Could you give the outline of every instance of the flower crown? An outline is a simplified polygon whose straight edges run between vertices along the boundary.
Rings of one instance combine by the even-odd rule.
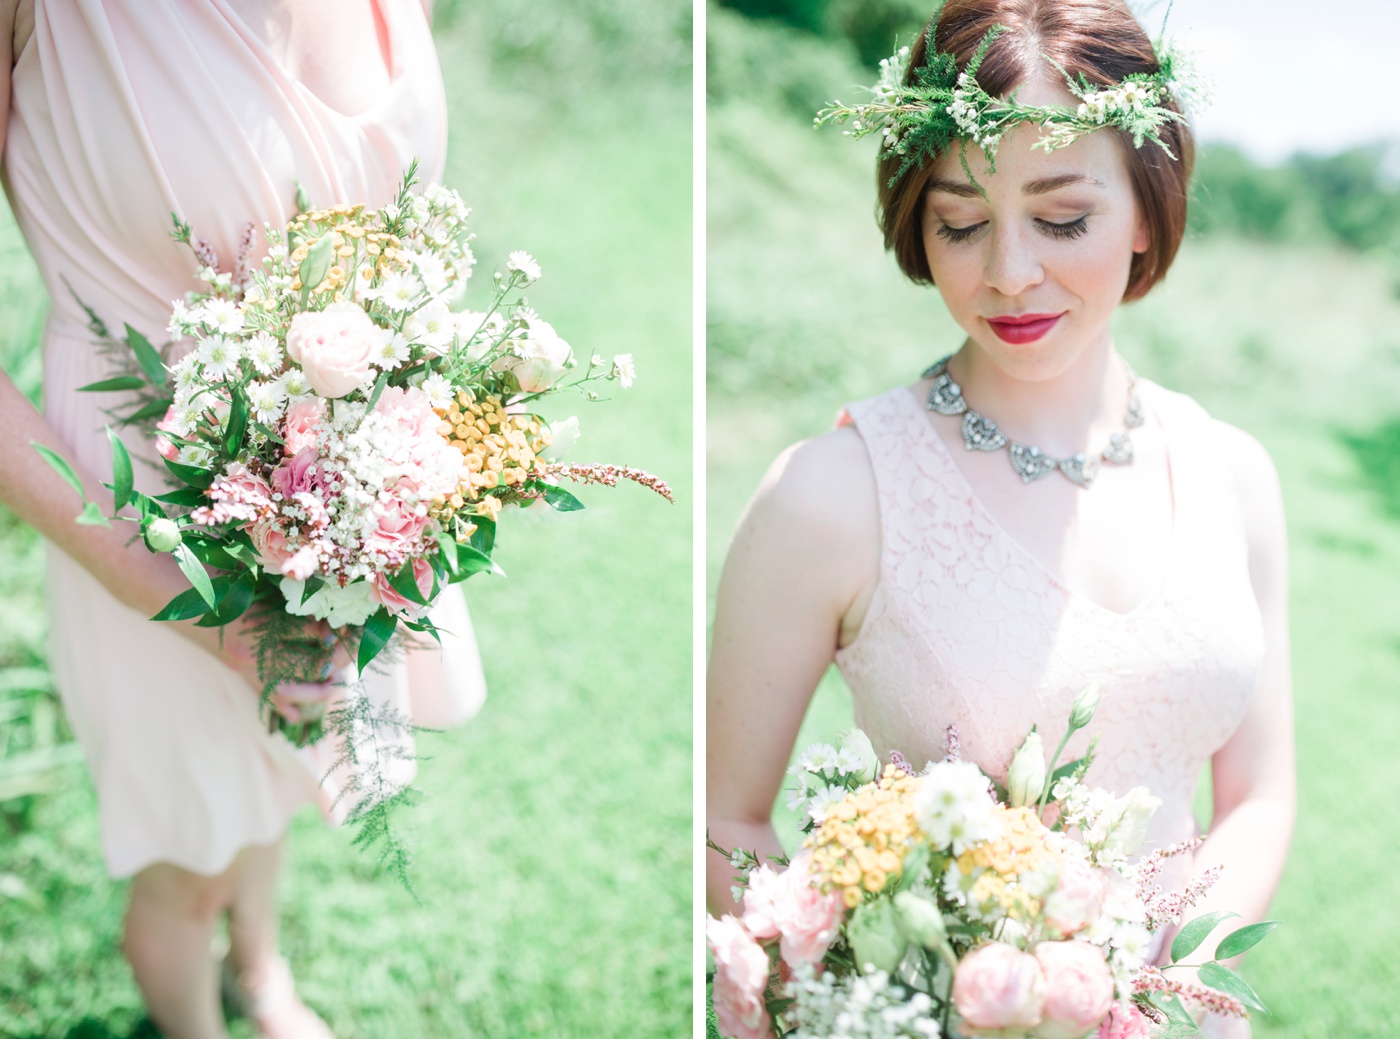
[[[959,73],[954,56],[934,49],[934,34],[943,5],[940,1],[925,33],[927,60],[905,82],[910,50],[907,46],[881,62],[879,82],[871,89],[872,101],[848,107],[837,101],[818,113],[815,124],[852,122],[845,134],[857,139],[878,132],[883,136],[883,154],[903,156],[890,187],[909,170],[935,160],[956,141],[961,141],[960,162],[970,181],[979,187],[966,158],[968,140],[982,149],[988,164],[987,173],[995,173],[995,152],[1004,135],[1019,123],[1036,123],[1044,133],[1032,147],[1049,151],[1067,146],[1081,136],[1111,125],[1129,133],[1136,148],[1148,140],[1176,159],[1160,132],[1170,122],[1185,122],[1184,111],[1202,108],[1208,93],[1185,55],[1163,38],[1153,44],[1158,71],[1130,74],[1114,87],[1091,84],[1085,76],[1073,77],[1058,63],[1046,58],[1062,74],[1069,90],[1080,102],[1077,107],[1023,105],[1014,90],[1006,99],[991,96],[977,83],[976,75],[992,43],[1009,28],[997,23],[986,33],[966,67]]]

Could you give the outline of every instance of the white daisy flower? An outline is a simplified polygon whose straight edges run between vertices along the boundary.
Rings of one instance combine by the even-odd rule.
[[[212,381],[221,381],[238,372],[238,364],[242,352],[239,344],[223,335],[214,335],[201,340],[197,349],[197,355],[204,371],[206,378]]]
[[[431,373],[423,382],[421,388],[428,396],[431,406],[435,408],[442,408],[450,405],[454,397],[452,385],[445,377],[438,373]]]
[[[408,340],[403,334],[390,329],[381,329],[380,343],[375,349],[371,360],[382,369],[395,369],[408,360],[410,355],[410,345]]]
[[[185,445],[178,450],[176,461],[181,464],[202,468],[206,467],[213,459],[214,455],[210,449],[197,445]]]
[[[528,282],[536,281],[543,275],[538,262],[526,251],[512,251],[508,256],[507,269],[523,274]]]
[[[201,382],[200,373],[196,363],[198,359],[196,353],[190,353],[175,364],[171,370],[175,390],[177,394],[187,394]]]
[[[288,397],[287,390],[279,379],[263,381],[254,381],[247,386],[247,395],[254,418],[265,425],[271,424],[280,418],[286,406]]]
[[[289,400],[293,402],[306,398],[313,393],[304,371],[300,368],[292,367],[282,374],[280,380]]]
[[[373,294],[392,310],[401,311],[411,308],[423,292],[422,282],[410,272],[391,272]]]
[[[614,356],[612,369],[610,377],[619,380],[622,388],[627,389],[631,387],[636,377],[636,371],[632,355],[629,353]]]
[[[451,342],[456,330],[454,316],[445,303],[435,300],[412,314],[406,323],[404,331],[410,341],[421,342],[436,352],[441,353]]]
[[[429,252],[414,253],[412,258],[421,279],[429,291],[435,294],[440,293],[447,287],[448,279],[448,269],[439,257]]]
[[[259,331],[245,346],[247,357],[260,374],[269,375],[281,368],[284,358],[282,347],[272,335],[265,331]]]
[[[207,301],[203,307],[203,320],[206,325],[223,334],[234,334],[242,330],[244,323],[244,318],[241,310],[237,304],[230,300],[214,298]]]
[[[191,316],[188,308],[184,301],[177,300],[172,302],[172,312],[167,329],[173,341],[180,341],[186,333],[190,331],[190,324]]]

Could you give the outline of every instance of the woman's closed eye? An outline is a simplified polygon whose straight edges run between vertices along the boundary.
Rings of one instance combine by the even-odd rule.
[[[1041,231],[1052,238],[1063,239],[1076,239],[1087,232],[1087,215],[1065,222],[1055,222],[1036,218],[1034,222]],[[942,221],[934,233],[950,242],[955,243],[967,241],[979,232],[986,225],[986,221],[962,226],[954,226]]]

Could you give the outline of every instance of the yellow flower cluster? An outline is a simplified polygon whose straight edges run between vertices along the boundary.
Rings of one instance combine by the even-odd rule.
[[[296,216],[288,226],[289,235],[301,236],[302,240],[287,258],[291,271],[298,272],[311,247],[328,233],[334,245],[336,259],[321,284],[312,288],[318,292],[340,292],[353,271],[358,267],[361,278],[367,281],[376,276],[382,277],[391,270],[404,269],[409,262],[397,235],[371,230],[364,225],[377,219],[377,213],[365,214],[363,204],[335,206],[325,210],[314,210]],[[292,289],[298,291],[302,288],[300,277],[294,272]],[[362,248],[368,262],[361,263],[358,256]]]
[[[484,493],[498,487],[518,487],[528,481],[538,453],[551,443],[551,434],[533,414],[507,414],[502,400],[492,394],[475,398],[463,389],[449,408],[435,409],[441,420],[437,432],[463,454],[468,472],[457,492],[447,498],[435,500],[431,513],[436,518],[449,517],[469,505],[473,505],[475,514],[494,519],[501,506],[500,499]]]
[[[999,904],[1012,918],[1028,920],[1038,916],[1041,902],[1017,883],[1019,877],[1059,862],[1060,854],[1046,843],[1050,833],[1031,808],[997,806],[996,810],[1001,831],[996,838],[978,843],[957,858],[957,865],[964,877],[980,872],[968,893],[969,900],[978,905]]]
[[[829,807],[822,823],[804,842],[811,850],[810,865],[823,890],[839,890],[848,909],[861,903],[866,894],[881,892],[891,877],[902,873],[904,855],[919,833],[913,802],[920,781],[890,764],[878,782],[865,785]]]

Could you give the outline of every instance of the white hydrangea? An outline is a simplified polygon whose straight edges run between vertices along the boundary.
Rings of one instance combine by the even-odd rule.
[[[280,582],[280,588],[286,600],[286,612],[299,616],[308,616],[325,621],[332,627],[351,625],[363,625],[379,606],[369,598],[370,584],[366,581],[354,581],[341,586],[335,581],[326,582],[302,602],[306,582],[283,577]]]

